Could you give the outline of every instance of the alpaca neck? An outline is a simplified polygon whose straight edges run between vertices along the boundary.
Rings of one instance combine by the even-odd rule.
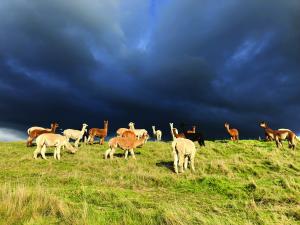
[[[55,133],[56,129],[56,126],[55,125],[51,127],[51,133]]]
[[[105,123],[104,125],[104,129],[107,130],[108,128],[108,123]]]
[[[229,134],[231,134],[231,132],[229,126],[227,126],[226,129]]]
[[[153,133],[154,134],[156,134],[155,127],[152,127]]]

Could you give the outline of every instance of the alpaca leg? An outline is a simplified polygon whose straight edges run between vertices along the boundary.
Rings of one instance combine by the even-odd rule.
[[[125,159],[127,159],[128,155],[128,150],[125,150]]]
[[[39,144],[36,149],[37,150],[35,150],[33,155],[34,159],[37,159],[37,155],[39,154],[41,150],[41,146]]]
[[[80,139],[79,137],[75,142],[74,144],[77,149],[79,144]]]
[[[54,155],[53,156],[55,160],[57,156],[57,146],[54,150]]]
[[[184,170],[187,170],[188,164],[188,159],[189,159],[187,155],[184,160]]]
[[[59,160],[60,160],[60,148],[62,147],[58,146],[56,150],[57,154],[56,155],[56,159]]]
[[[178,156],[176,152],[173,152],[174,156],[174,167],[175,173],[179,174],[178,173]]]
[[[114,147],[110,153],[110,157],[112,160],[115,152],[115,149]]]
[[[46,145],[43,145],[41,152],[42,157],[43,159],[47,159],[45,155],[46,149]]]
[[[190,158],[191,164],[191,169],[194,173],[195,171],[194,162],[195,154],[192,154]]]
[[[181,173],[185,172],[183,170],[184,159],[184,155],[183,154],[179,154],[179,172]]]
[[[100,144],[101,145],[105,144],[104,143],[104,137],[101,137]]]
[[[133,159],[136,159],[133,149],[130,149],[130,154],[132,155]]]
[[[110,147],[107,151],[106,149],[105,156],[105,158],[106,160],[111,151],[111,149]]]

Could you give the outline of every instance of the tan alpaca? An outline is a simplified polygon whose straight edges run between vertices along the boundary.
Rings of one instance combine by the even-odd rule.
[[[107,159],[109,154],[111,159],[113,159],[113,155],[115,151],[116,148],[118,147],[125,151],[125,159],[127,159],[128,153],[129,150],[131,154],[134,159],[136,159],[133,150],[138,147],[144,144],[148,137],[148,135],[144,135],[139,139],[138,139],[130,137],[124,137],[118,136],[110,139],[108,143],[109,147],[109,148],[105,153],[105,159]]]
[[[191,169],[194,173],[195,169],[194,164],[194,160],[196,152],[196,150],[194,142],[188,139],[182,138],[176,138],[172,143],[173,154],[174,160],[174,169],[177,174],[178,172],[178,165],[179,167],[179,172],[184,172],[183,168],[183,164],[185,170],[187,169],[188,161],[189,159],[190,161]]]
[[[35,151],[34,152],[34,158],[36,159],[38,154],[40,153],[41,154],[43,159],[47,159],[45,155],[46,149],[46,147],[56,147],[54,153],[54,158],[58,160],[60,160],[60,152],[61,148],[65,146],[65,147],[73,153],[75,153],[77,149],[76,149],[68,142],[68,138],[59,134],[47,133],[39,135],[36,140],[37,147]]]

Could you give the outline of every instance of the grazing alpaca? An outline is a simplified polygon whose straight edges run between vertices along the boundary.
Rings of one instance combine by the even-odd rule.
[[[135,129],[134,125],[136,125],[132,122],[131,122],[127,125],[129,125],[129,129],[135,132],[136,135],[138,139],[142,137],[144,134],[147,135],[148,135],[148,134],[147,130],[143,129]]]
[[[155,130],[155,126],[152,126],[153,134],[156,138],[157,141],[161,141],[162,134],[161,130]]]
[[[188,130],[185,132],[190,133],[196,133],[196,126],[194,126],[193,125],[192,130]]]
[[[93,144],[94,140],[95,137],[99,137],[100,139],[100,144],[103,145],[104,143],[105,137],[107,136],[108,128],[108,121],[104,121],[104,127],[103,129],[95,128],[91,128],[89,131],[89,136],[87,142],[91,144]]]
[[[139,139],[138,139],[131,137],[122,137],[118,136],[110,139],[108,143],[109,147],[109,148],[105,153],[105,159],[107,159],[109,154],[111,159],[113,159],[113,155],[115,151],[116,148],[118,147],[125,151],[125,159],[127,159],[128,153],[129,150],[131,154],[134,159],[136,159],[133,150],[143,144],[147,140],[148,136],[149,135],[145,134]]]
[[[33,129],[33,127],[32,127],[27,130],[29,137],[28,135],[27,143],[27,147],[32,146],[32,141],[40,135],[46,133],[55,133],[56,129],[60,126],[55,122],[52,122],[51,124],[51,128],[49,129]]]
[[[229,127],[230,125],[226,122],[224,125],[227,131],[231,137],[231,140],[234,141],[238,141],[239,139],[239,134],[238,130],[233,128],[231,130]]]
[[[84,123],[83,122],[81,132],[80,130],[68,129],[64,130],[63,133],[68,139],[68,142],[70,138],[71,139],[75,140],[75,144],[74,144],[77,149],[78,147],[78,145],[84,134],[87,130],[86,128],[88,125]]]
[[[60,160],[60,151],[62,147],[66,147],[71,153],[75,153],[77,149],[74,148],[68,141],[67,137],[63,136],[59,134],[48,133],[44,133],[37,137],[36,141],[37,145],[37,147],[35,151],[34,152],[34,158],[36,159],[38,154],[41,153],[43,159],[47,159],[45,155],[46,149],[46,147],[56,147],[54,153],[54,158],[58,160]]]
[[[190,140],[183,138],[178,138],[172,142],[172,147],[174,159],[174,167],[175,173],[178,173],[178,165],[179,167],[179,172],[183,172],[183,163],[185,171],[187,169],[188,161],[189,159],[190,161],[191,168],[193,172],[195,171],[194,164],[194,160],[196,152],[195,143]]]
[[[260,127],[264,129],[267,136],[276,142],[276,146],[279,147],[279,146],[283,147],[282,140],[283,140],[287,139],[289,144],[289,148],[295,149],[296,144],[295,142],[296,138],[298,141],[298,138],[295,133],[288,129],[273,130],[270,128],[268,126],[266,122],[261,122],[260,125]]]

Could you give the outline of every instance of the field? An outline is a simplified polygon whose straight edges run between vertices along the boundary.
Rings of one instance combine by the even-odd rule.
[[[124,160],[122,151],[118,150],[114,160],[103,160],[103,153],[107,149],[107,145],[82,146],[75,155],[62,151],[62,161],[55,161],[52,156],[52,148],[48,153],[48,160],[37,159],[33,161],[32,154],[35,148],[26,148],[24,142],[6,143],[0,143],[0,224],[134,224],[175,224],[300,224],[300,160],[299,145],[295,151],[288,149],[286,142],[284,149],[276,150],[274,142],[270,143],[250,140],[246,140],[235,143],[223,141],[207,142],[207,147],[201,148],[197,145],[198,150],[195,162],[196,171],[193,175],[189,169],[183,174],[176,175],[173,171],[173,166],[170,143],[163,142],[159,143],[149,142],[142,148],[136,150],[136,161],[131,158]]]

